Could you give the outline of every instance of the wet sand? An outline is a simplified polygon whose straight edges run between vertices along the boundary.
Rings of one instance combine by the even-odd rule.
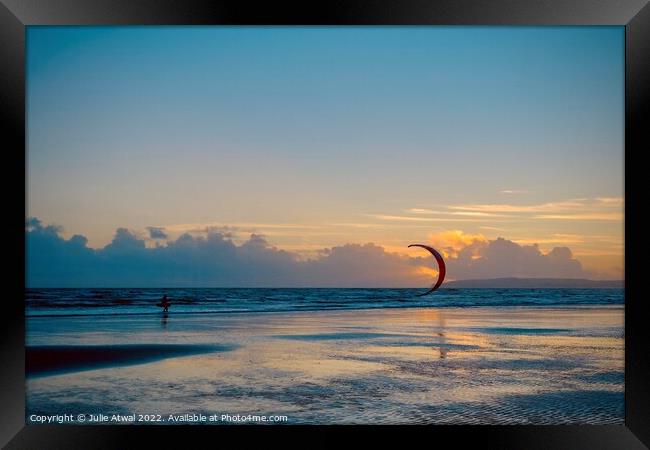
[[[37,371],[27,379],[27,415],[36,414],[193,414],[287,415],[289,423],[319,423],[546,424],[622,424],[624,417],[623,391],[624,340],[622,307],[539,308],[532,307],[502,308],[424,308],[271,313],[144,316],[28,318],[27,344],[34,349],[45,345],[54,352],[73,347],[79,362],[65,367],[66,373]],[[82,364],[89,347],[120,349],[102,353],[101,368]]]
[[[197,344],[189,345],[172,344],[168,345],[148,344],[134,344],[132,345],[66,345],[32,346],[26,347],[26,373],[28,377],[46,376],[57,374],[108,367],[146,363],[173,357],[230,350],[234,346],[202,345]]]

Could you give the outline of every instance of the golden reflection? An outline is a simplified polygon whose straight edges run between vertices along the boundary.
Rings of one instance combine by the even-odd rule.
[[[440,314],[439,316],[438,327],[439,330],[437,334],[440,338],[440,344],[443,344],[439,348],[440,359],[445,359],[449,350],[445,345],[447,342],[444,331],[446,327],[445,324],[445,320],[444,315]]]

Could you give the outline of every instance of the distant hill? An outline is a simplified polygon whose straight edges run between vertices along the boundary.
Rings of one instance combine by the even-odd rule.
[[[477,279],[469,279],[445,282],[442,287],[451,288],[624,288],[624,280],[600,280],[578,279],[538,278],[516,278]]]

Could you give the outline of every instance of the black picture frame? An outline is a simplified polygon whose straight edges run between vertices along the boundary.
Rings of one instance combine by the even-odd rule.
[[[205,25],[209,24],[328,25],[617,25],[625,27],[626,62],[625,91],[625,241],[635,242],[639,232],[641,214],[637,213],[642,190],[634,188],[639,179],[633,172],[642,170],[642,153],[648,149],[650,74],[647,63],[650,59],[650,7],[647,0],[452,0],[432,2],[428,0],[317,2],[302,2],[297,5],[268,2],[252,5],[243,1],[163,0],[0,0],[0,109],[2,113],[4,160],[3,190],[11,200],[2,224],[5,232],[15,233],[15,239],[5,239],[7,273],[2,309],[2,347],[0,443],[8,449],[37,448],[134,448],[133,442],[156,442],[161,448],[186,446],[187,427],[36,425],[25,426],[25,391],[24,356],[25,334],[24,307],[25,241],[19,237],[25,233],[25,151],[25,27],[31,25]],[[491,448],[635,449],[650,446],[650,355],[643,343],[650,341],[644,314],[644,293],[640,287],[642,266],[633,264],[642,251],[642,245],[625,246],[625,426],[442,426],[408,427],[327,427],[327,432],[313,435],[322,443],[359,431],[369,431],[375,439],[395,430],[441,438],[450,439],[457,445],[472,442]],[[214,427],[191,426],[192,438],[221,439],[234,433],[242,444],[253,435],[263,434],[272,438],[288,432],[314,430],[321,427],[253,427]]]

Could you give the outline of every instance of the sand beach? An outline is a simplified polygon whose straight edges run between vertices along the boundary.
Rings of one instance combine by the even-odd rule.
[[[234,415],[285,416],[288,423],[367,424],[564,424],[577,423],[622,424],[624,419],[623,306],[592,307],[399,308],[363,310],[225,314],[187,314],[80,317],[28,317],[28,351],[27,416],[52,414],[136,416],[142,414],[160,415],[167,424],[171,415]]]

